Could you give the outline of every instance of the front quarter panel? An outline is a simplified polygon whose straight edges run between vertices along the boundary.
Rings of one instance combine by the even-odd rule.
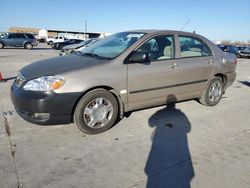
[[[66,80],[66,81],[63,87],[55,91],[58,93],[83,93],[93,88],[102,87],[108,87],[113,89],[118,93],[121,94],[121,97],[124,103],[126,103],[127,99],[125,90],[126,92],[126,77],[127,65],[125,65],[114,60],[115,61],[107,62],[103,63],[98,66],[93,67],[89,69],[84,69],[66,73],[62,75]],[[122,94],[121,93],[123,90]]]

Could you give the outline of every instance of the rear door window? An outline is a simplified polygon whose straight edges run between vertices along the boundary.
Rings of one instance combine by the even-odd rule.
[[[21,39],[26,38],[24,34],[18,33],[17,32],[16,37],[17,39]]]
[[[201,40],[194,37],[188,36],[179,36],[180,49],[180,53],[181,57],[196,57],[207,56],[211,56],[212,54],[212,53],[208,46]]]

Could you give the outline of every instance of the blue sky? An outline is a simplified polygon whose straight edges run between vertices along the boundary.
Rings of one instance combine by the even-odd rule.
[[[234,41],[238,40],[245,41],[250,40],[250,0],[242,0],[238,1],[232,0],[195,0],[191,1],[143,0],[105,0],[107,1],[99,0],[46,0],[39,1],[31,0],[1,0],[0,31],[5,30],[12,26],[36,27],[40,28],[73,30],[84,31],[84,20],[88,19],[88,31],[97,32],[116,32],[134,29],[167,29],[180,30],[189,19],[191,20],[184,29],[186,31],[194,31],[212,40],[230,40]]]

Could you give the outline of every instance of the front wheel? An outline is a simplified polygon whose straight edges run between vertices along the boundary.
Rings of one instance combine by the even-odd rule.
[[[0,49],[5,47],[4,46],[4,45],[1,41],[0,43]]]
[[[31,50],[33,47],[31,43],[25,43],[24,48],[27,49]]]
[[[209,83],[205,89],[202,96],[199,100],[201,104],[208,106],[213,106],[217,104],[218,104],[221,99],[223,92],[223,84],[221,78],[217,77],[214,77]]]
[[[106,90],[102,89],[97,89],[92,91],[91,91],[82,97],[80,101],[78,103],[75,110],[74,116],[74,120],[78,128],[83,132],[89,134],[98,134],[103,132],[107,130],[113,126],[118,116],[118,104],[116,99],[114,95]]]

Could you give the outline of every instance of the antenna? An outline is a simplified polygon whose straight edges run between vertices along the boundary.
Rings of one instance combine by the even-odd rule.
[[[182,32],[183,30],[191,20],[190,17],[186,22],[181,29]]]
[[[84,34],[84,40],[86,40],[87,30],[87,19],[85,19],[85,23]]]

